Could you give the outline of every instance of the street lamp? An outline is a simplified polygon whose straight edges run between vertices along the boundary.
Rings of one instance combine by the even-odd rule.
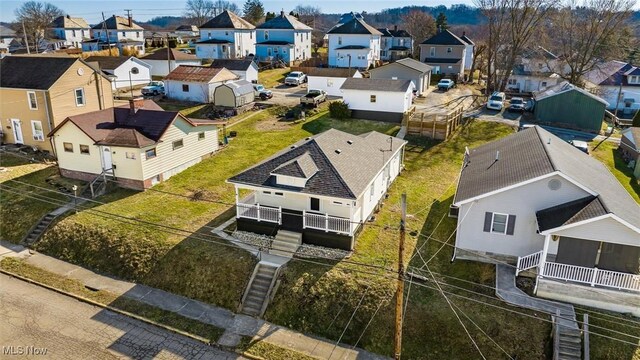
[[[134,97],[133,90],[132,79],[131,75],[134,74],[138,74],[139,72],[138,68],[137,67],[133,67],[128,71],[129,75],[130,88],[131,96],[132,100]]]
[[[73,184],[72,189],[74,193],[74,208],[76,211],[77,213],[77,194],[78,186]]]

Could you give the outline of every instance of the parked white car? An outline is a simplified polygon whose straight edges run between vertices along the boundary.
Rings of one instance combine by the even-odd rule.
[[[502,110],[504,106],[504,102],[506,97],[505,93],[501,92],[494,92],[489,98],[486,105],[487,109],[495,110],[500,111]]]
[[[306,80],[306,76],[303,72],[299,71],[296,71],[289,73],[286,77],[284,81],[285,85],[292,86],[297,86],[302,84],[307,81]]]

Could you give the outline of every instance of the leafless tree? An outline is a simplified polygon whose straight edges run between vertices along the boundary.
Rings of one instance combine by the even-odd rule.
[[[38,46],[46,36],[47,30],[52,21],[58,17],[64,15],[64,11],[52,4],[34,1],[27,1],[15,10],[16,20],[16,26],[15,30],[22,39],[26,33],[28,42],[30,47],[34,47],[37,53]],[[23,23],[24,25],[24,32],[23,29]]]
[[[566,66],[565,72],[561,75],[572,83],[580,85],[582,76],[586,73],[594,69],[597,64],[612,59],[624,60],[626,50],[634,48],[632,30],[627,22],[636,2],[632,0],[565,0],[562,5],[552,16],[549,33],[553,35],[549,37],[551,46],[561,58]]]
[[[432,15],[422,11],[416,10],[410,12],[402,18],[405,28],[412,36],[414,41],[413,54],[419,55],[419,44],[436,33],[436,25],[435,20]]]
[[[185,12],[184,16],[188,18],[192,24],[200,26],[207,22],[210,18],[214,17],[216,7],[212,0],[188,0],[186,4]]]
[[[236,4],[226,0],[216,0],[214,3],[214,16],[216,16],[222,12],[226,10],[230,11],[237,14],[240,10],[239,6]]]
[[[487,49],[487,63],[488,83],[487,89],[504,90],[509,76],[518,58],[530,44],[536,34],[541,31],[541,26],[547,18],[554,5],[554,0],[474,0],[487,19],[488,34]]]

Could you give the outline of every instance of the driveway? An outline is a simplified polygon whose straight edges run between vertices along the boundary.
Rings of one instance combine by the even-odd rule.
[[[3,347],[3,354],[7,355],[6,351],[16,354],[31,351],[29,358],[84,359],[120,359],[124,358],[147,359],[245,359],[236,354],[220,350],[191,339],[103,309],[98,307],[86,304],[65,296],[2,274],[0,274],[0,282],[2,289],[0,293],[0,317],[2,321],[0,328],[0,343]]]
[[[426,94],[421,98],[414,99],[414,104],[416,107],[416,111],[421,112],[434,112],[443,111],[449,108],[453,108],[461,105],[467,108],[473,103],[474,98],[472,89],[466,86],[459,86],[448,91],[441,91],[432,86]]]

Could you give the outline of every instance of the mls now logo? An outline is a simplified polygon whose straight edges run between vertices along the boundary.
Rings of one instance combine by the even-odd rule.
[[[22,355],[36,356],[40,355],[43,356],[47,354],[48,350],[47,348],[40,348],[32,346],[2,346],[2,355],[13,356],[24,356]]]

